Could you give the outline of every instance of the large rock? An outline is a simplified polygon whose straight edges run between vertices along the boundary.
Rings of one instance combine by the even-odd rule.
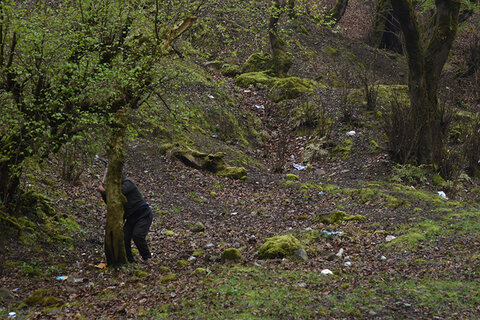
[[[305,93],[313,91],[318,84],[316,82],[309,79],[303,79],[296,77],[288,77],[286,78],[279,78],[275,83],[270,91],[269,96],[273,101],[278,102],[290,99],[294,99],[299,97]]]
[[[225,250],[224,250],[221,255],[221,261],[224,263],[231,263],[240,262],[242,258],[241,252],[238,249],[234,248],[230,248]]]
[[[269,259],[291,257],[295,255],[299,250],[303,249],[303,244],[291,234],[285,234],[287,235],[276,236],[267,239],[265,243],[261,246],[259,250],[258,255],[260,259]]]
[[[266,53],[258,52],[260,53],[255,53],[250,56],[247,60],[242,67],[241,72],[244,73],[257,72],[262,71],[266,71],[272,68],[273,64],[272,57],[270,54]]]
[[[223,158],[225,154],[221,152],[214,154],[208,154],[191,149],[187,147],[183,148],[177,148],[170,149],[169,153],[170,157],[176,158],[186,165],[197,169],[210,171],[219,175],[235,179],[245,179],[247,176],[247,172],[245,168],[241,167],[231,167],[226,164]]]
[[[251,85],[260,89],[269,88],[273,87],[278,80],[278,78],[271,76],[264,71],[254,72],[244,73],[238,76],[235,81],[236,84],[241,87],[247,88]]]

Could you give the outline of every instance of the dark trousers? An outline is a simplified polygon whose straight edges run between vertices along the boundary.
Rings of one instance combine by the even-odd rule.
[[[146,241],[146,237],[148,233],[153,220],[153,214],[151,209],[149,207],[137,217],[127,219],[124,224],[123,231],[124,229],[124,234],[125,246],[127,258],[129,262],[134,262],[135,260],[132,253],[131,244],[132,238],[140,254],[144,260],[151,258],[151,254]]]

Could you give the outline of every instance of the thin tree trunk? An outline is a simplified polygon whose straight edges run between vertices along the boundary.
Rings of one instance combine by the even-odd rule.
[[[108,145],[108,154],[109,162],[106,179],[107,220],[105,235],[105,251],[108,266],[119,266],[127,263],[124,239],[123,224],[124,206],[126,199],[121,190],[122,173],[124,161],[125,140],[126,130],[126,120],[125,109],[120,109],[115,116],[115,121]]]

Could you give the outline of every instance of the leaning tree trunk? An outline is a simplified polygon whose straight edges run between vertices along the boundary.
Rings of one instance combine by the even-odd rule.
[[[108,266],[119,266],[127,263],[124,239],[123,225],[124,205],[126,201],[125,197],[121,191],[122,172],[124,161],[125,140],[126,130],[126,117],[124,109],[120,109],[116,114],[108,146],[108,154],[109,162],[106,179],[107,221],[105,235],[105,251]]]
[[[335,24],[337,24],[343,16],[347,8],[348,4],[348,0],[337,0],[337,1],[334,7],[329,11],[330,17],[329,17],[331,21]]]
[[[404,38],[409,70],[408,83],[412,111],[415,118],[414,128],[418,135],[417,141],[415,141],[414,151],[417,162],[439,164],[442,158],[444,139],[443,114],[438,101],[438,90],[442,69],[448,57],[457,30],[460,0],[436,0],[436,11],[434,22],[428,30],[421,30],[411,0],[391,0],[394,14],[400,24]]]

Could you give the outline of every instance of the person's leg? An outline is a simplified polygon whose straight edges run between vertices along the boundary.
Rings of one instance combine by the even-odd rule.
[[[124,238],[126,253],[127,258],[129,262],[135,262],[135,260],[132,253],[131,244],[132,239],[134,230],[134,224],[128,222],[128,219],[124,224],[123,228],[124,234]]]
[[[151,254],[146,241],[146,237],[148,233],[153,220],[153,214],[150,208],[148,213],[137,221],[133,229],[133,240],[140,254],[144,260],[151,258]]]

